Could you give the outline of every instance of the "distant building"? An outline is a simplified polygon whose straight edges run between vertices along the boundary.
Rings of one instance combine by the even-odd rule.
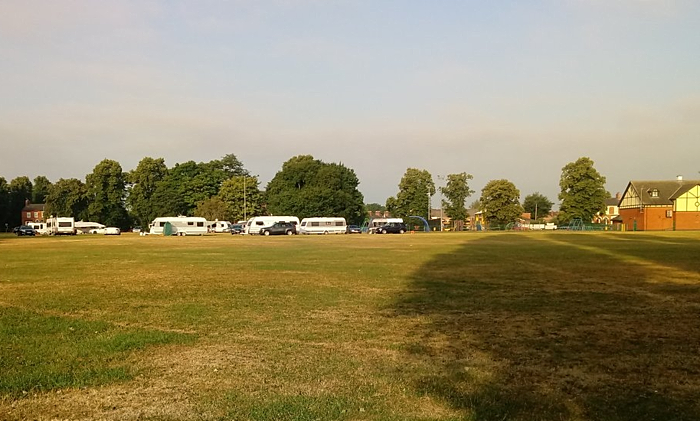
[[[45,222],[44,212],[45,204],[32,204],[29,200],[25,200],[25,205],[22,209],[21,214],[21,224],[25,225],[30,222]]]
[[[700,180],[684,180],[680,176],[675,180],[649,181],[630,181],[619,203],[619,213],[623,226],[627,230],[700,230]]]
[[[611,225],[619,221],[617,218],[619,214],[619,203],[622,197],[621,193],[618,192],[614,197],[605,200],[605,205],[606,207],[605,212],[600,212],[595,215],[592,222],[600,224]]]

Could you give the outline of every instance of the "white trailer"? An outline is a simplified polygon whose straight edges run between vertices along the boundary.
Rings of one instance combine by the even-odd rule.
[[[375,218],[370,220],[368,226],[368,234],[374,234],[377,228],[384,225],[391,223],[402,223],[404,222],[402,218]]]
[[[47,219],[46,226],[46,232],[50,235],[75,235],[76,233],[75,222],[73,217],[51,217]]]
[[[343,234],[347,233],[347,226],[345,218],[339,217],[313,217],[309,218],[305,218],[301,220],[299,228],[299,234]]]
[[[208,231],[206,218],[200,217],[193,217],[180,216],[176,217],[159,217],[155,219],[149,225],[149,234],[162,235],[166,226],[170,224],[172,235],[178,235],[182,236],[187,235],[202,235],[207,234]]]
[[[231,227],[231,223],[228,221],[218,221],[218,220],[209,223],[211,231],[217,233],[230,233]]]
[[[264,227],[268,227],[272,225],[277,222],[285,222],[292,223],[297,231],[298,233],[299,223],[299,219],[294,216],[257,216],[259,217],[254,217],[248,220],[245,225],[244,234],[254,235],[260,233],[260,229]]]
[[[28,222],[27,225],[35,230],[36,234],[41,235],[46,235],[48,234],[47,225],[45,222]]]

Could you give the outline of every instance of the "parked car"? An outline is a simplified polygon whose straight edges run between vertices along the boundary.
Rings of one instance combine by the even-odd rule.
[[[405,223],[392,222],[383,225],[376,228],[375,232],[378,234],[396,233],[401,234],[405,233],[408,230]]]
[[[231,234],[233,235],[238,234],[242,234],[244,231],[244,225],[242,224],[237,223],[235,224],[231,224],[230,229]]]
[[[361,228],[359,226],[355,225],[348,225],[347,228],[347,233],[350,234],[361,234],[362,232]]]
[[[275,235],[292,235],[296,234],[296,229],[295,225],[289,222],[275,222],[272,226],[264,227],[260,229],[260,235],[266,235],[264,236]]]
[[[36,231],[31,227],[24,225],[20,226],[13,229],[13,233],[14,233],[18,236],[34,236],[36,235]]]
[[[104,234],[107,235],[120,235],[121,233],[121,232],[120,228],[116,227],[106,227],[104,230]]]

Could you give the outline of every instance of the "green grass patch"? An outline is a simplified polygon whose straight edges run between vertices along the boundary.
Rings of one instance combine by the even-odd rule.
[[[19,396],[23,394],[69,387],[91,386],[132,379],[134,372],[126,361],[129,352],[140,350],[153,345],[191,342],[191,335],[136,329],[120,329],[108,323],[45,315],[34,312],[14,308],[0,307],[0,381],[0,394]]]

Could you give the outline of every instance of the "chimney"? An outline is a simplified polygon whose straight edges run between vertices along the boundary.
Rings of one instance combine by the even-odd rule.
[[[25,199],[25,207],[30,205],[30,203],[31,203],[29,199]]]
[[[615,196],[615,200],[616,199],[619,201],[621,198],[621,193],[619,192],[617,192]]]
[[[677,181],[683,181],[683,176],[681,175],[677,175]]]

